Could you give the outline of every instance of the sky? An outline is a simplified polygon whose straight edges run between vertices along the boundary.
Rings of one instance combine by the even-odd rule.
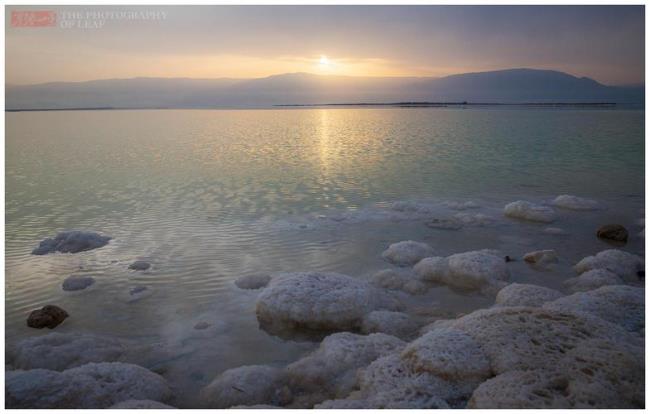
[[[644,83],[644,6],[432,6],[128,6],[6,7],[6,84],[18,84],[136,77],[249,78],[296,72],[357,76],[443,76],[460,73],[524,67],[559,70],[578,76],[586,76],[608,85],[639,84]],[[25,12],[52,11],[57,16],[48,27],[25,27]]]

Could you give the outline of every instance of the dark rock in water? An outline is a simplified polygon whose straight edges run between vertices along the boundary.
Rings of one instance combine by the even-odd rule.
[[[58,233],[55,238],[48,238],[40,242],[38,247],[33,250],[31,254],[38,255],[43,255],[54,252],[69,253],[76,253],[93,249],[105,246],[111,239],[111,237],[101,235],[93,232],[75,231],[67,231]]]
[[[202,322],[198,322],[194,327],[194,329],[199,330],[203,330],[208,328],[208,327],[212,325],[204,321],[200,321]]]
[[[426,223],[427,226],[431,228],[447,230],[458,230],[463,227],[461,223],[457,220],[453,219],[442,219],[434,218]]]
[[[131,289],[129,293],[132,295],[136,295],[141,293],[147,290],[147,287],[143,286],[138,286],[136,287]]]
[[[507,255],[506,255],[504,259],[506,263],[507,262],[511,262],[515,260],[514,259]]]
[[[600,227],[597,231],[597,237],[599,238],[621,242],[626,242],[628,238],[628,231],[622,225],[614,224],[608,224]]]
[[[71,276],[64,280],[62,287],[64,291],[73,291],[82,290],[94,284],[95,281],[94,278],[90,277]]]
[[[638,271],[637,273],[637,277],[638,276],[640,280],[644,280],[645,276],[645,271]]]
[[[129,269],[133,270],[142,271],[146,270],[150,267],[150,263],[149,263],[145,261],[135,261],[135,262],[130,265],[129,264]]]
[[[34,328],[41,329],[45,327],[52,329],[54,328],[64,321],[69,315],[66,311],[59,307],[54,305],[47,305],[42,308],[31,312],[27,320],[27,326]]]

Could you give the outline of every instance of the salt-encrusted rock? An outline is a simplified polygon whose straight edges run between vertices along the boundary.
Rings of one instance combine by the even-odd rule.
[[[603,320],[585,315],[570,314],[551,309],[526,307],[497,307],[473,312],[451,323],[450,327],[464,332],[475,340],[490,360],[492,371],[496,374],[519,369],[538,369],[557,365],[567,352],[583,341],[592,338],[597,338],[621,341],[638,342],[640,338],[618,326]]]
[[[584,211],[595,210],[601,207],[597,201],[593,200],[570,195],[560,195],[553,200],[552,204],[557,207],[566,209]]]
[[[15,369],[34,369],[39,368],[60,371],[79,366],[92,362],[112,362],[120,360],[125,352],[125,348],[121,342],[109,337],[103,337],[85,334],[58,333],[55,332],[22,340],[9,350],[8,355]]]
[[[382,253],[382,257],[389,262],[401,266],[410,266],[416,263],[422,259],[433,254],[433,250],[429,245],[409,240],[396,243],[390,245],[389,248]]]
[[[546,227],[543,231],[545,234],[563,236],[561,235],[566,235],[568,234],[564,229],[556,227]]]
[[[644,404],[644,368],[643,348],[631,346],[625,343],[590,339],[571,349],[558,365],[534,370],[517,370],[504,373],[481,384],[473,393],[467,408],[489,409],[504,408],[514,409],[567,408],[642,408]]]
[[[418,279],[415,276],[410,270],[400,269],[384,269],[374,274],[370,280],[371,284],[381,288],[393,290],[401,290],[414,295],[425,293],[429,288],[429,286]]]
[[[505,216],[524,220],[546,223],[550,223],[556,220],[557,217],[555,212],[552,208],[520,200],[507,204],[504,209]]]
[[[76,291],[85,289],[90,286],[94,284],[95,280],[91,277],[74,276],[70,276],[63,281],[62,288],[65,291]]]
[[[530,252],[525,254],[523,258],[527,263],[542,265],[548,264],[550,263],[554,263],[558,261],[558,256],[556,250],[542,250]]]
[[[54,252],[71,253],[76,253],[102,247],[106,245],[111,239],[110,237],[101,235],[93,232],[77,231],[66,231],[58,233],[54,238],[48,238],[40,242],[38,247],[33,250],[31,254],[38,255],[43,255]]]
[[[638,277],[637,272],[644,270],[644,261],[638,256],[617,249],[603,250],[594,256],[588,256],[575,265],[574,268],[579,275],[590,270],[597,269],[606,269],[616,274],[624,280],[630,282],[638,282]]]
[[[363,316],[371,311],[380,309],[395,310],[400,306],[386,291],[371,286],[368,282],[337,273],[305,272],[307,273],[288,273],[274,278],[258,297],[256,311],[258,320],[269,327],[280,325],[292,328],[304,328],[320,330],[349,330],[360,326]]]
[[[570,291],[575,292],[594,290],[600,287],[610,285],[619,285],[624,284],[624,281],[614,273],[605,269],[595,269],[583,273],[577,277],[568,279],[563,283]]]
[[[400,356],[398,352],[378,359],[368,366],[360,371],[359,379],[360,391],[351,395],[348,399],[364,399],[367,408],[463,408],[473,389],[479,384],[472,381],[460,382],[447,381],[428,372],[414,372]]]
[[[345,397],[357,386],[357,378],[356,373],[359,368],[366,366],[376,359],[402,349],[406,343],[395,337],[380,333],[371,334],[366,336],[344,332],[334,334],[325,338],[317,350],[305,357],[287,366],[286,371],[290,385],[295,394],[305,395],[303,404],[309,406],[327,399]]]
[[[598,238],[615,241],[616,242],[626,242],[628,238],[628,232],[626,228],[621,225],[617,224],[608,224],[602,226],[598,229],[596,234]]]
[[[162,377],[144,368],[134,365],[115,362],[111,363],[91,363],[61,372],[41,369],[10,371],[5,374],[5,400],[7,408],[107,408],[119,402],[132,399],[142,400],[167,401],[172,397],[171,389]]]
[[[149,400],[126,400],[109,407],[109,409],[177,409],[175,407],[155,401]]]
[[[238,405],[265,404],[275,405],[278,401],[281,390],[285,384],[283,370],[275,367],[260,365],[244,366],[228,370],[216,377],[211,383],[201,390],[201,399],[204,405],[209,408],[227,408]]]
[[[499,291],[496,297],[495,303],[499,306],[526,306],[537,307],[543,305],[544,303],[552,301],[564,296],[563,294],[558,291],[545,287],[529,284],[512,283]]]
[[[630,331],[638,331],[644,327],[645,305],[644,307],[645,294],[644,289],[625,285],[616,285],[614,286],[604,286],[594,290],[576,293],[545,304],[544,308],[567,313],[585,313],[619,325]]]
[[[235,280],[235,284],[238,288],[243,289],[251,289],[249,290],[259,289],[267,286],[271,279],[270,275],[266,274],[252,274],[248,275],[242,276]]]
[[[132,263],[128,268],[132,270],[141,271],[147,270],[151,266],[149,262],[139,260]]]
[[[361,327],[361,331],[366,334],[377,333],[383,333],[403,339],[407,339],[414,335],[419,327],[419,325],[412,317],[405,313],[392,311],[380,311],[374,311],[364,316]]]
[[[423,259],[414,268],[415,273],[421,280],[447,285],[451,287],[467,290],[483,289],[488,285],[496,285],[509,279],[509,272],[503,258],[496,252],[481,250],[455,254],[446,258],[440,257],[431,257]]]
[[[475,380],[479,382],[488,378],[491,374],[490,364],[488,359],[479,346],[473,339],[462,331],[446,328],[441,328],[432,331],[419,338],[407,346],[401,354],[403,360],[407,362],[414,372],[428,372],[446,380],[455,381],[464,381]]]
[[[69,315],[64,309],[54,305],[46,305],[40,309],[32,311],[28,317],[27,322],[27,326],[34,328],[41,329],[46,327],[50,329],[54,328],[64,321]]]
[[[458,220],[454,219],[447,219],[433,218],[425,223],[428,227],[436,229],[449,230],[458,230],[463,227],[462,223]]]

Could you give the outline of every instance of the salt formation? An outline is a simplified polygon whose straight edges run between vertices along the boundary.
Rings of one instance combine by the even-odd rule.
[[[556,220],[557,217],[555,212],[552,208],[519,200],[506,205],[504,209],[504,214],[509,217],[537,222],[550,223]]]
[[[380,332],[403,339],[408,339],[418,330],[419,324],[410,315],[400,312],[378,310],[380,311],[374,311],[364,316],[361,327],[361,331],[367,334]]]
[[[63,281],[62,288],[65,291],[76,291],[85,289],[90,286],[94,284],[95,280],[91,277],[74,276],[70,276]]]
[[[280,401],[282,388],[284,384],[283,369],[261,365],[253,365],[251,366],[243,366],[227,370],[214,379],[211,383],[201,390],[201,399],[204,405],[209,408],[228,408],[234,406],[248,404],[265,404],[276,405],[285,401]]]
[[[597,317],[623,327],[630,331],[639,331],[644,328],[644,308],[645,292],[643,288],[621,285],[614,286],[604,286],[594,290],[576,293],[545,304],[544,308],[556,310],[561,312],[570,313],[586,314]]]
[[[491,409],[496,408],[522,409],[533,408],[642,408],[644,404],[644,365],[643,348],[617,341],[616,342],[594,339],[588,339],[568,351],[558,364],[535,370],[515,370],[504,373],[483,383],[475,390],[467,408]]]
[[[427,372],[446,380],[468,381],[474,380],[479,382],[488,378],[491,374],[489,360],[475,341],[464,332],[450,328],[442,328],[431,331],[408,345],[402,353],[401,357],[411,368],[415,372]]]
[[[150,263],[143,261],[138,260],[138,261],[133,262],[128,268],[131,270],[142,271],[149,269],[150,265]]]
[[[148,400],[126,400],[109,407],[109,409],[175,409],[177,408],[156,401]]]
[[[472,201],[460,202],[455,202],[452,201],[443,203],[443,204],[450,209],[454,210],[458,210],[475,209],[481,207],[476,202]]]
[[[385,269],[374,274],[370,280],[370,283],[377,287],[392,290],[401,290],[414,295],[425,293],[430,287],[415,277],[411,270],[401,269]]]
[[[167,401],[173,396],[170,387],[162,377],[144,368],[134,365],[115,362],[111,363],[91,363],[61,372],[41,369],[9,371],[5,373],[5,399],[7,408],[107,408],[122,401],[134,399],[139,400]]]
[[[552,203],[555,206],[561,208],[573,210],[580,210],[584,211],[595,210],[599,208],[599,203],[594,200],[579,197],[570,195],[560,195],[553,200]]]
[[[287,366],[286,371],[289,382],[294,394],[299,400],[299,406],[309,406],[329,398],[342,398],[346,396],[355,388],[357,381],[356,373],[359,368],[366,366],[378,358],[400,350],[404,347],[405,343],[395,337],[379,333],[365,336],[344,332],[330,335],[323,340],[318,349],[309,355]]]
[[[644,270],[644,261],[638,256],[617,249],[603,250],[594,256],[589,256],[583,259],[574,266],[575,271],[579,274],[596,269],[606,269],[616,274],[624,280],[628,282],[634,282],[638,281],[638,272]]]
[[[596,289],[603,286],[612,285],[619,285],[624,284],[623,280],[613,272],[605,269],[595,269],[583,273],[576,277],[568,279],[563,283],[571,292],[587,291]]]
[[[243,289],[251,289],[249,290],[259,289],[267,286],[271,279],[270,275],[266,274],[254,274],[242,276],[235,280],[235,284],[238,288]]]
[[[456,213],[453,217],[453,219],[465,226],[472,226],[481,227],[489,225],[493,223],[494,219],[491,217],[481,213]]]
[[[269,328],[280,325],[291,328],[303,328],[321,330],[351,330],[360,326],[363,316],[371,311],[380,309],[397,310],[399,304],[385,291],[371,286],[368,282],[337,273],[319,272],[305,272],[303,273],[287,273],[274,278],[258,297],[256,311],[258,320]]]
[[[422,259],[433,254],[433,250],[429,245],[409,240],[396,243],[390,245],[389,248],[382,253],[382,257],[389,262],[399,266],[410,266],[416,263]]]
[[[415,274],[422,280],[465,290],[472,290],[499,287],[510,277],[504,260],[497,252],[485,250],[455,254],[447,257],[431,257],[421,260],[414,268]]]
[[[540,265],[544,265],[557,262],[558,260],[557,252],[554,250],[542,250],[538,251],[535,251],[527,253],[524,255],[523,259],[528,263]]]
[[[109,337],[102,337],[84,334],[54,333],[24,339],[8,350],[8,360],[17,369],[34,369],[39,368],[60,371],[83,365],[92,362],[111,362],[121,360],[126,350],[120,341]]]
[[[537,285],[513,283],[505,287],[499,291],[496,297],[495,304],[498,306],[527,306],[536,307],[564,296],[563,294],[558,291]]]
[[[33,250],[31,254],[38,255],[43,255],[54,252],[69,253],[76,253],[102,247],[106,245],[111,239],[110,237],[101,235],[93,232],[75,231],[59,232],[54,238],[47,238],[40,242],[38,247]]]

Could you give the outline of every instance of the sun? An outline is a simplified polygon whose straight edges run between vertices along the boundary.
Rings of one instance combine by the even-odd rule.
[[[326,55],[321,55],[319,61],[320,65],[326,66],[330,64],[330,61]]]

